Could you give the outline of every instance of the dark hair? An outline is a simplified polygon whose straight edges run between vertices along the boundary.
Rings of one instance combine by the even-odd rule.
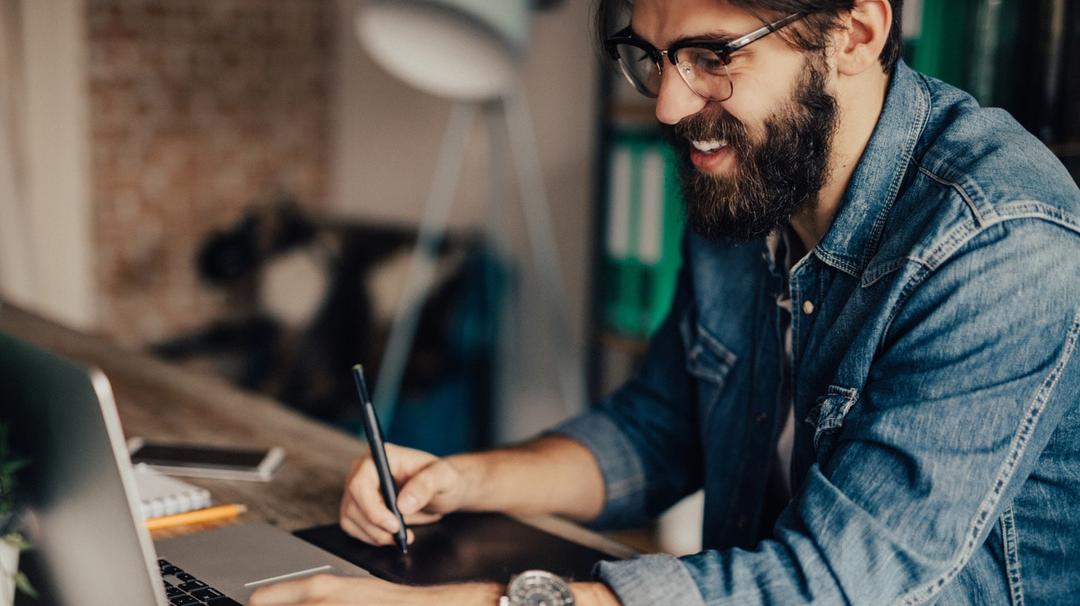
[[[777,33],[796,47],[806,51],[821,51],[826,48],[829,34],[840,26],[840,13],[852,10],[856,0],[725,0],[734,6],[747,10],[765,22],[796,12],[804,12],[808,15],[800,22]],[[902,49],[902,16],[903,0],[889,0],[893,10],[893,22],[885,45],[878,59],[886,73],[890,73],[900,57]],[[634,0],[598,0],[595,25],[600,49],[604,47],[603,42],[613,30],[620,16],[628,13]]]

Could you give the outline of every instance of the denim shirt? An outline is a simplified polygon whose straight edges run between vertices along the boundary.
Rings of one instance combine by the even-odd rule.
[[[693,604],[1062,604],[1080,599],[1080,225],[1080,192],[1058,160],[1002,110],[980,108],[969,95],[901,65],[895,68],[881,116],[827,234],[790,272],[796,430],[791,472],[793,496],[775,522],[761,519],[770,468],[782,422],[780,389],[783,354],[776,298],[784,278],[763,242],[717,244],[689,234],[684,241],[684,263],[671,314],[653,338],[640,370],[630,382],[586,414],[554,430],[581,442],[593,452],[604,476],[606,499],[596,527],[639,525],[701,487],[706,495],[702,553],[680,558],[659,554],[597,565],[596,576],[610,586],[626,606]]]

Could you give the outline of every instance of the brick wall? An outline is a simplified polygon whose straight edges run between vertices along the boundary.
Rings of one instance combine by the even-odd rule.
[[[331,78],[334,58],[332,0],[87,0],[94,240],[101,330],[128,345],[138,346],[198,327],[225,311],[226,296],[201,284],[194,270],[195,251],[208,232],[235,222],[249,204],[288,191],[306,205],[322,206],[326,190]]]

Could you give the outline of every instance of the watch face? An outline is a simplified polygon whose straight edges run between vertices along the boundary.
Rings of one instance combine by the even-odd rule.
[[[508,596],[513,606],[573,606],[574,602],[573,596],[567,584],[560,578],[550,573],[539,571],[528,571],[516,577],[509,587]]]

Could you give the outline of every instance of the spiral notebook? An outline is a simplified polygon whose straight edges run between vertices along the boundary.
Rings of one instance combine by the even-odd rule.
[[[211,505],[210,491],[168,476],[144,464],[138,464],[133,468],[141,504],[141,511],[143,519],[175,514],[204,508]]]

